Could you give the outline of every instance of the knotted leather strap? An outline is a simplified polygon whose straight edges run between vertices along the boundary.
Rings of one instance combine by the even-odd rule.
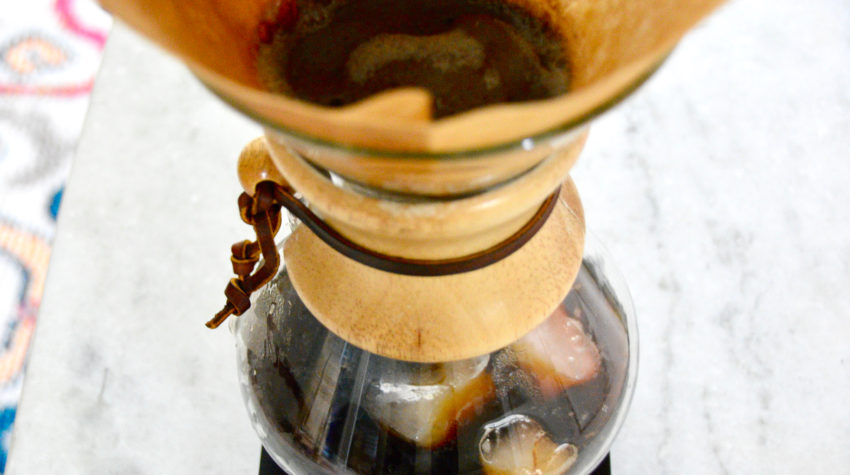
[[[240,215],[243,221],[253,227],[257,238],[256,241],[243,241],[235,243],[231,248],[231,261],[236,278],[231,279],[224,291],[227,302],[222,310],[217,313],[205,326],[216,329],[230,314],[240,315],[250,308],[250,295],[273,277],[279,267],[280,258],[275,245],[274,238],[281,224],[280,208],[282,203],[276,199],[278,185],[270,181],[258,183],[254,197],[242,192],[238,200]],[[261,254],[264,260],[263,265],[252,274]]]
[[[377,253],[347,239],[325,223],[294,195],[294,190],[273,181],[262,181],[255,186],[255,195],[241,194],[238,201],[241,219],[253,227],[257,237],[256,241],[243,241],[233,244],[231,260],[236,278],[231,279],[225,290],[227,303],[206,325],[210,328],[217,328],[230,314],[241,315],[250,307],[250,295],[271,279],[279,269],[280,259],[274,239],[281,223],[280,209],[282,205],[327,244],[340,253],[365,265],[381,270],[404,275],[421,276],[439,276],[474,271],[503,259],[518,249],[536,234],[553,210],[560,192],[560,188],[547,198],[532,219],[510,237],[490,248],[465,256],[439,260],[412,259]],[[261,254],[264,264],[251,275]]]

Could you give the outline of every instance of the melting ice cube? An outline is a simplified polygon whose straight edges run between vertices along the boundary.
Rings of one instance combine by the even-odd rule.
[[[491,475],[560,475],[565,473],[577,459],[578,449],[569,443],[560,444],[554,443],[538,422],[524,415],[514,414],[484,426],[484,432],[479,444],[479,457],[485,473]]]
[[[543,394],[549,397],[556,395],[568,387],[588,381],[596,375],[601,365],[601,357],[598,349],[590,336],[585,333],[581,322],[568,316],[563,308],[559,306],[547,320],[528,334],[512,345],[519,366],[533,375]]]
[[[485,356],[464,361],[425,366],[420,364],[418,370],[405,372],[388,371],[389,378],[384,378],[373,387],[367,397],[367,408],[370,414],[391,431],[401,437],[423,447],[437,447],[450,440],[455,436],[458,426],[470,420],[495,395],[492,379],[485,369],[489,358]]]

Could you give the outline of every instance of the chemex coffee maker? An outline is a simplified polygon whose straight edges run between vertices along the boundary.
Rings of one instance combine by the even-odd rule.
[[[241,217],[256,235],[231,247],[234,276],[225,289],[226,305],[207,325],[213,329],[228,318],[236,339],[240,385],[251,421],[266,451],[289,473],[417,473],[553,474],[590,472],[604,458],[625,415],[636,380],[637,333],[630,297],[598,244],[586,239],[581,201],[569,173],[585,142],[589,121],[631,93],[659,66],[685,32],[720,2],[709,0],[101,0],[108,10],[182,59],[211,91],[264,126],[264,136],[246,145],[238,161],[239,178],[245,191],[238,200]]]

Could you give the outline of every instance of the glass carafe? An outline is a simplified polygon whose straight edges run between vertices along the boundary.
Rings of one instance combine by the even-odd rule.
[[[365,351],[329,332],[307,309],[293,286],[285,267],[255,296],[251,309],[230,324],[236,340],[240,386],[251,421],[265,448],[280,466],[293,474],[340,473],[588,473],[605,456],[625,416],[635,384],[637,364],[637,335],[631,300],[600,244],[589,238],[579,273],[569,293],[547,320],[512,344],[479,357],[440,363],[414,363],[388,358]]]

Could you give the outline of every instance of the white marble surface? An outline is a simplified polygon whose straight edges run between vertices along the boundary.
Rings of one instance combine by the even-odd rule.
[[[640,377],[632,409],[612,452],[615,474],[850,473],[850,228],[846,208],[850,202],[850,5],[845,1],[735,0],[691,33],[654,78],[625,104],[598,120],[574,175],[582,193],[590,227],[606,243],[632,289],[641,328]],[[256,473],[258,446],[239,400],[229,333],[207,331],[202,324],[221,302],[221,290],[229,274],[227,247],[247,232],[236,217],[234,160],[242,144],[260,131],[215,100],[173,60],[118,26],[110,41],[60,218],[58,236],[13,443],[9,474],[75,473]]]

